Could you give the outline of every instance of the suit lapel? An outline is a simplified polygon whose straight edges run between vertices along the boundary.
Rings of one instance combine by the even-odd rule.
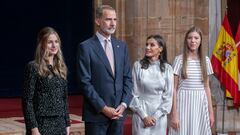
[[[112,40],[112,45],[114,54],[114,58],[115,70],[115,78],[117,74],[117,73],[119,70],[120,64],[119,66],[120,62],[120,56],[119,58],[120,51],[119,53],[120,49],[120,46],[118,42],[117,42],[115,38],[112,37],[111,42]]]
[[[107,70],[111,75],[113,77],[114,77],[112,72],[111,67],[105,52],[103,49],[103,47],[102,47],[100,42],[97,37],[98,36],[94,36],[93,39],[94,43],[92,47],[95,52],[98,56],[99,58],[104,64]],[[115,56],[115,51],[114,53],[114,58]]]

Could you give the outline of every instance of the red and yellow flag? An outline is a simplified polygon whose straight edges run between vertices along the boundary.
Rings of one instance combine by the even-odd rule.
[[[216,76],[224,87],[226,91],[226,97],[233,98],[233,102],[235,106],[239,106],[240,104],[240,93],[238,90],[238,57],[237,48],[234,40],[232,34],[230,25],[226,13],[219,33],[219,35],[214,50],[213,50],[211,62],[213,67],[214,72]]]
[[[240,21],[238,24],[237,34],[236,32],[235,41],[238,53],[238,88],[240,91]]]

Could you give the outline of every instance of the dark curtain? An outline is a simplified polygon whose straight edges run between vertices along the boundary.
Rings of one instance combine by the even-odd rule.
[[[228,0],[227,3],[227,4],[228,9],[227,7],[228,14],[227,12],[229,21],[231,27],[234,38],[235,38],[239,22],[240,22],[240,0]]]

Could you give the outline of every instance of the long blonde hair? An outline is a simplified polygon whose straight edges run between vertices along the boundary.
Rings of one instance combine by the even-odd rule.
[[[65,79],[67,78],[67,69],[66,65],[64,61],[63,55],[61,49],[61,41],[59,36],[57,32],[53,28],[49,27],[44,27],[43,30],[42,28],[38,34],[37,42],[37,46],[35,54],[35,63],[38,65],[39,73],[42,76],[47,76],[52,77],[51,71],[49,71],[48,66],[50,64],[49,61],[48,56],[49,58],[49,53],[47,49],[47,42],[50,35],[53,34],[56,36],[59,42],[59,48],[57,53],[54,57],[53,59],[53,63],[52,67],[54,74]]]
[[[183,51],[183,59],[182,72],[181,74],[183,79],[187,79],[187,61],[189,50],[187,41],[188,35],[192,32],[197,32],[200,36],[201,42],[200,40],[200,45],[198,49],[198,56],[200,60],[200,65],[202,73],[202,79],[204,80],[206,79],[208,75],[207,76],[206,60],[206,56],[203,49],[202,40],[202,31],[197,27],[194,26],[190,28],[185,35]]]

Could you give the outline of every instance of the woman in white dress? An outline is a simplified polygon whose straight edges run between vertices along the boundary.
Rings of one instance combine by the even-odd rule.
[[[167,56],[166,43],[160,35],[152,35],[147,38],[145,53],[145,57],[141,60],[135,62],[133,70],[133,84],[134,82],[133,98],[130,104],[130,107],[133,112],[132,123],[132,131],[133,135],[166,135],[167,125],[167,114],[170,113],[172,105],[173,85],[173,71],[171,66],[167,62]]]
[[[209,86],[209,75],[213,73],[212,67],[209,59],[204,53],[204,47],[202,44],[202,33],[200,29],[195,27],[191,27],[188,31],[185,36],[183,54],[176,57],[173,64],[174,80],[174,85],[173,106],[170,117],[171,119],[171,126],[169,130],[169,135],[212,135],[211,131],[211,127],[214,122],[214,117],[211,98],[211,94]]]

